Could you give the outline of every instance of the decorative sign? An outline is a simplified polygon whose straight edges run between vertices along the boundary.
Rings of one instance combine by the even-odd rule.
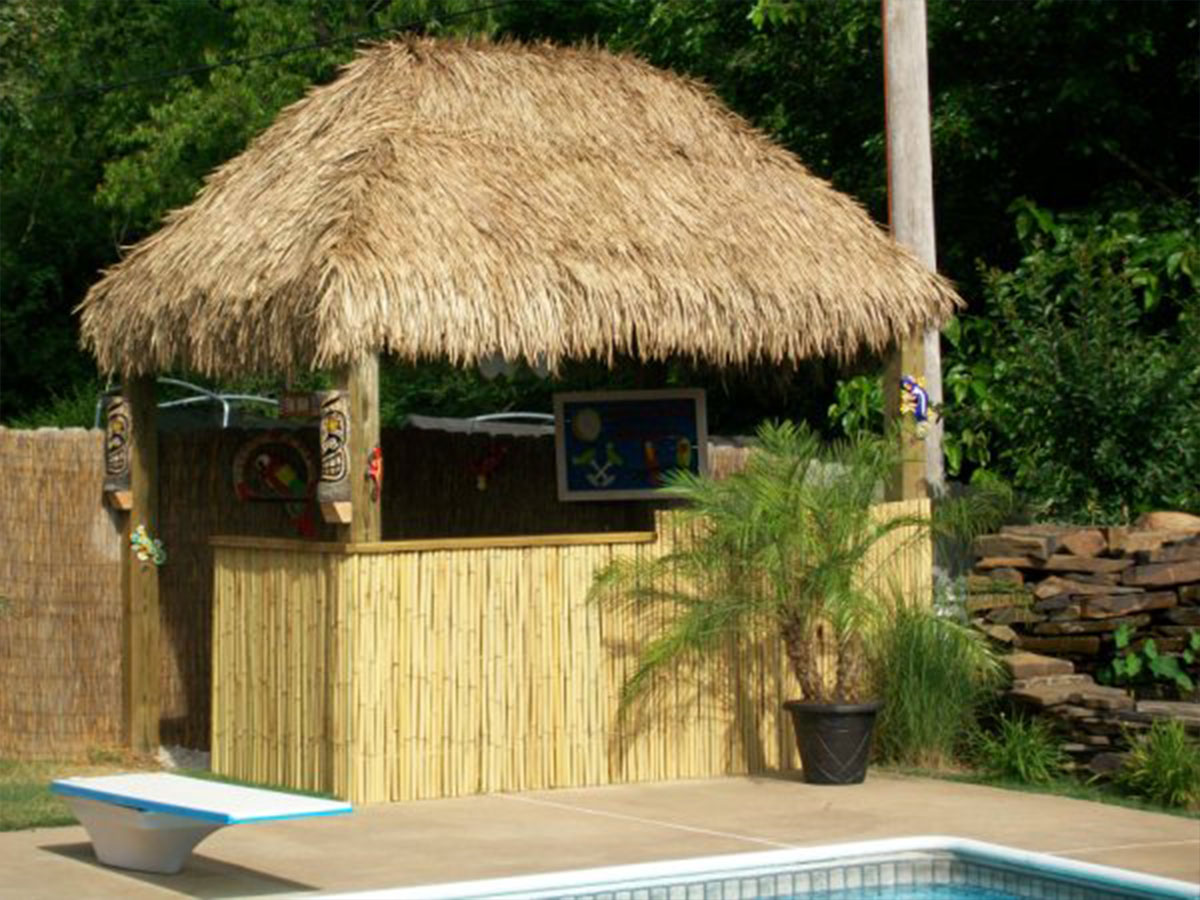
[[[699,474],[707,471],[707,429],[704,391],[699,389],[555,394],[554,400],[559,500],[653,499],[667,472],[683,469]]]
[[[351,497],[349,475],[350,466],[348,452],[349,429],[348,398],[344,391],[328,391],[319,393],[320,413],[320,429],[319,442],[321,458],[320,475],[317,491],[318,500],[323,504],[336,502],[349,501]]]
[[[268,501],[294,503],[302,502],[312,497],[316,482],[316,468],[309,449],[293,436],[281,432],[271,431],[250,439],[234,454],[233,473],[235,490],[239,499],[245,501]]]
[[[107,398],[105,410],[105,476],[103,486],[105,492],[129,491],[131,487],[130,448],[131,429],[130,412],[127,400],[123,396],[118,395]]]

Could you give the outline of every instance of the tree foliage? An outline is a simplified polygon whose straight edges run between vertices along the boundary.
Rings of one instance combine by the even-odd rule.
[[[75,389],[95,372],[92,364],[78,349],[73,309],[102,269],[119,259],[120,248],[154,231],[167,211],[191,201],[208,171],[236,154],[288,104],[302,97],[310,85],[330,80],[353,54],[355,41],[337,39],[356,34],[388,35],[392,26],[417,26],[426,32],[477,33],[493,29],[490,11],[470,12],[478,5],[467,0],[217,0],[163,3],[133,0],[39,0],[0,4],[0,183],[3,189],[3,215],[0,219],[0,362],[3,366],[0,414],[9,419]]]
[[[1015,267],[983,269],[985,310],[953,320],[945,331],[948,349],[943,365],[946,398],[943,408],[948,469],[953,476],[984,468],[1009,479],[1039,516],[1087,521],[1122,522],[1153,508],[1200,509],[1200,333],[1200,233],[1196,215],[1183,204],[1057,216],[1024,199],[1014,205],[1016,232],[1026,252]],[[881,379],[866,374],[840,383],[829,415],[846,433],[879,427],[883,421]]]
[[[396,30],[596,42],[708,82],[730,106],[798,154],[813,171],[859,199],[878,220],[886,217],[882,44],[879,4],[756,0],[496,0],[203,0],[163,3],[146,0],[13,0],[0,6],[0,414],[9,422],[57,398],[75,409],[95,371],[78,349],[73,310],[103,268],[118,260],[121,248],[153,231],[167,210],[190,201],[208,171],[241,150],[286,105],[335,75],[361,35],[385,37]],[[1132,469],[1103,486],[1121,499],[1081,500],[1076,482],[1031,459],[1055,452],[1011,416],[991,353],[1008,319],[1001,302],[1025,316],[1017,276],[1040,278],[1047,290],[1071,280],[1070,267],[1091,258],[1053,249],[1033,210],[1054,210],[1077,250],[1097,243],[1075,227],[1089,213],[1126,236],[1098,252],[1112,273],[1081,274],[1092,292],[1120,283],[1132,298],[1093,314],[1117,325],[1137,311],[1137,327],[1120,332],[1186,382],[1177,351],[1195,318],[1174,299],[1193,267],[1194,223],[1178,225],[1177,207],[1195,208],[1199,113],[1195,4],[1020,2],[996,4],[927,0],[936,214],[940,267],[958,282],[971,307],[950,334],[947,394],[961,414],[946,446],[952,469],[986,465],[1023,473],[1022,483],[1053,482],[1042,494],[1054,509],[1095,502],[1106,515],[1158,499],[1187,499],[1144,485],[1170,483],[1172,466],[1148,478]],[[628,364],[613,379],[626,385],[688,380],[710,387],[713,425],[735,431],[772,414],[821,421],[832,399],[831,366],[817,364],[788,371],[712,372],[676,363],[647,370]],[[521,377],[497,384],[443,366],[391,367],[392,411],[480,412],[502,407],[545,408],[547,385]],[[1062,304],[1045,328],[1089,328]],[[1011,229],[1010,207],[1021,196],[1029,199],[1023,233]],[[1178,442],[1159,435],[1142,457],[1178,452]],[[567,372],[568,384],[593,385],[596,372],[585,366]],[[1113,450],[1112,471],[1133,463]],[[1170,387],[1144,373],[1145,390]],[[1034,236],[1045,254],[1030,262]],[[1145,422],[1142,408],[1119,414]],[[869,390],[838,402],[870,400]]]
[[[991,269],[985,273],[988,313],[959,328],[948,368],[955,403],[950,406],[952,430],[969,433],[994,462],[1045,515],[1121,522],[1151,508],[1200,509],[1200,238],[1194,213],[1184,208],[1161,211],[1149,222],[1135,211],[1058,217],[1029,203],[1021,203],[1016,225],[1027,253],[1011,271]]]

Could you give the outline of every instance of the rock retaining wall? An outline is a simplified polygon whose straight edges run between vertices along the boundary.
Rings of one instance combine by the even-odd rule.
[[[1140,690],[1096,684],[1095,675],[1115,657],[1114,634],[1127,625],[1136,649],[1152,637],[1159,652],[1181,655],[1193,631],[1200,630],[1200,518],[1179,513],[1153,513],[1129,527],[1089,528],[1050,525],[1012,526],[975,540],[975,566],[968,580],[967,608],[975,626],[1012,651],[1008,661],[1014,680],[1011,698],[1048,717],[1058,728],[1077,765],[1106,773],[1117,767],[1129,736],[1145,729],[1157,718],[1177,719],[1200,735],[1200,703],[1195,691],[1178,702],[1154,697],[1153,685]],[[1200,660],[1189,664],[1179,660],[1194,682],[1200,685]]]
[[[1069,754],[1073,767],[1107,776],[1121,766],[1130,739],[1146,730],[1157,720],[1179,720],[1194,737],[1200,737],[1200,703],[1136,699],[1127,690],[1099,685],[1090,675],[1075,672],[1070,661],[1018,651],[1005,659],[1014,677],[1009,697],[1031,712],[1049,721],[1062,739],[1062,747]]]

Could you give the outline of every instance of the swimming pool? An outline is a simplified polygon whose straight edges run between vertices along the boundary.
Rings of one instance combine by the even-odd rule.
[[[578,900],[951,900],[1026,900],[1115,900],[1119,898],[1200,898],[1200,886],[1183,882],[960,838],[934,836],[895,839],[549,873],[527,876],[339,895],[357,900],[388,897],[397,900],[482,900],[486,898],[574,898]]]

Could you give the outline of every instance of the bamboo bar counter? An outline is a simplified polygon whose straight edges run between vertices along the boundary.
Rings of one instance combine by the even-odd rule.
[[[795,768],[794,738],[780,703],[798,694],[777,641],[731,646],[699,670],[679,670],[666,688],[618,719],[619,689],[652,625],[586,601],[594,573],[617,554],[657,554],[684,538],[670,513],[658,513],[655,532],[422,540],[352,544],[215,536],[212,766],[216,773],[257,782],[331,793],[356,804],[646,780],[685,778]],[[931,578],[928,541],[900,552],[884,576],[918,590]],[[919,512],[927,500],[881,505],[881,514]]]

